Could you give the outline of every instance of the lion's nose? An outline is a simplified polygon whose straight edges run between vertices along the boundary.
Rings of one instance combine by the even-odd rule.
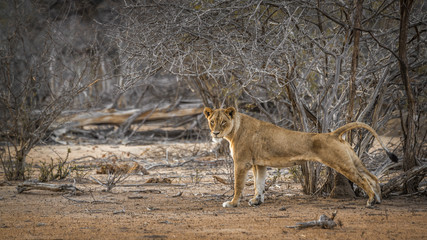
[[[213,131],[212,133],[216,136],[221,132],[218,131]]]

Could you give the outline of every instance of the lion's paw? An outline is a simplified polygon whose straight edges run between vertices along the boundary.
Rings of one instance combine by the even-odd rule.
[[[225,208],[229,208],[236,207],[239,205],[237,204],[232,204],[231,201],[226,201],[228,202],[225,202],[221,205]]]
[[[381,204],[381,195],[379,194],[375,194],[375,200],[377,204]]]
[[[259,195],[254,198],[249,200],[249,202],[248,202],[250,206],[256,206],[262,204],[264,201],[264,196]]]
[[[368,199],[366,206],[368,208],[374,208],[375,203],[375,199]]]

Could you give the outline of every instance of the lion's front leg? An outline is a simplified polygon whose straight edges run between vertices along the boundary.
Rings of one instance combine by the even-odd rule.
[[[252,206],[259,205],[263,203],[264,201],[264,194],[266,173],[267,167],[265,166],[254,166],[253,168],[254,176],[254,180],[255,194],[253,199],[249,200],[249,205]]]
[[[239,204],[240,198],[245,184],[247,173],[250,167],[246,166],[244,166],[236,165],[236,161],[235,163],[234,168],[234,196],[232,200],[223,203],[223,207],[237,207]]]

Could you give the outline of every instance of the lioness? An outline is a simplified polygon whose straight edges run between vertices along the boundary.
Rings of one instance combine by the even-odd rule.
[[[264,202],[264,191],[267,166],[282,168],[299,164],[303,161],[316,161],[324,164],[334,169],[362,188],[369,197],[366,206],[370,206],[376,202],[381,203],[381,190],[377,178],[369,172],[347,142],[341,138],[344,133],[355,128],[364,128],[372,133],[393,161],[397,162],[397,157],[388,150],[381,141],[374,129],[363,123],[355,122],[345,125],[330,133],[307,133],[288,130],[238,112],[232,107],[214,110],[206,107],[203,112],[209,123],[212,139],[216,141],[224,138],[229,142],[234,164],[234,196],[232,200],[223,203],[223,207],[236,207],[239,203],[248,170],[252,168],[254,176],[255,195],[249,202],[250,206],[258,205]]]

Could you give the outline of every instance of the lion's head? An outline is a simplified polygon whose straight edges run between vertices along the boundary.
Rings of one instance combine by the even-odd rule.
[[[234,126],[235,118],[237,112],[234,107],[230,107],[226,109],[219,109],[213,110],[210,108],[206,107],[203,112],[206,117],[207,118],[213,141],[218,142],[232,132]]]

